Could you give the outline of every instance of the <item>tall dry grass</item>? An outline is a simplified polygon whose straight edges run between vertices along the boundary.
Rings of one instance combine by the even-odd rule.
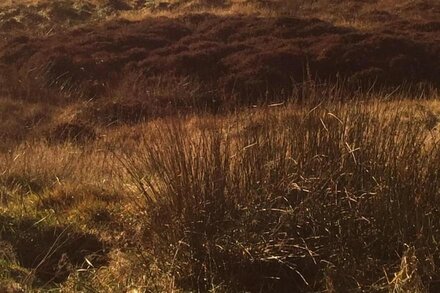
[[[438,287],[439,188],[438,101],[383,101],[367,99],[355,102],[321,102],[318,94],[311,104],[293,103],[258,106],[223,115],[203,114],[169,117],[133,125],[122,125],[100,130],[100,136],[86,144],[29,141],[0,155],[1,213],[17,218],[32,216],[38,226],[51,225],[72,226],[98,236],[109,243],[109,264],[102,267],[73,270],[68,280],[60,286],[68,291],[82,290],[115,291],[133,288],[155,292],[177,290],[207,292],[327,291],[340,292],[364,291],[425,292]]]
[[[178,287],[188,290],[205,291],[303,291],[326,290],[338,292],[357,290],[378,291],[399,287],[399,274],[392,275],[400,270],[412,270],[411,276],[422,280],[410,282],[412,290],[423,290],[436,282],[438,277],[435,269],[438,259],[437,240],[440,226],[438,208],[439,174],[437,166],[440,156],[436,135],[426,125],[426,119],[416,120],[416,109],[406,114],[400,111],[407,103],[375,103],[321,104],[314,108],[295,106],[282,109],[258,111],[225,118],[208,117],[182,121],[175,119],[154,123],[137,151],[117,158],[122,162],[137,193],[144,229],[139,241],[142,248],[162,262],[160,271],[173,276]],[[408,255],[418,260],[411,262],[412,268],[402,268]]]

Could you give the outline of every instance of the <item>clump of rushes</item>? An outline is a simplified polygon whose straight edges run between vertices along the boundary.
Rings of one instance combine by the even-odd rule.
[[[137,153],[120,158],[143,200],[138,203],[145,216],[143,247],[163,262],[160,270],[175,277],[177,286],[189,290],[244,290],[248,291],[287,290],[359,290],[383,290],[397,285],[392,281],[394,272],[401,270],[401,259],[411,254],[422,260],[438,261],[439,214],[438,203],[440,151],[430,132],[423,130],[422,123],[414,123],[393,110],[394,104],[359,103],[344,105],[321,105],[315,108],[300,107],[296,109],[259,111],[228,119],[200,118],[188,123],[175,119],[156,123]],[[416,275],[426,287],[438,277],[429,261],[419,261]]]
[[[109,262],[102,265],[93,261],[73,265],[65,282],[47,286],[60,286],[69,292],[86,288],[97,291],[144,290],[159,292],[175,290],[228,292],[249,291],[303,292],[325,290],[330,292],[375,291],[415,292],[436,291],[438,287],[439,189],[439,137],[435,119],[438,103],[431,101],[375,101],[364,102],[296,104],[261,106],[231,114],[218,115],[202,114],[165,118],[139,124],[111,128],[91,143],[80,145],[73,143],[57,144],[41,142],[21,146],[8,153],[2,153],[0,181],[1,213],[19,223],[24,215],[32,218],[28,225],[44,228],[54,225],[64,227],[68,224],[109,244]],[[16,258],[25,271],[34,269],[33,261],[17,253]],[[22,282],[13,274],[15,262],[4,263],[4,273],[14,282]],[[23,234],[23,229],[9,229],[11,240]],[[12,246],[7,238],[4,248]]]

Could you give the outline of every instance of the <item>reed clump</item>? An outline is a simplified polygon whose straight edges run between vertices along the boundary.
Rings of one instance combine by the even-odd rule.
[[[438,261],[437,239],[440,227],[438,207],[439,175],[437,165],[440,153],[434,134],[422,127],[426,121],[409,121],[396,108],[396,103],[359,103],[320,105],[316,107],[293,106],[277,110],[265,109],[226,118],[195,118],[191,121],[174,119],[153,123],[137,152],[119,156],[138,195],[138,206],[142,212],[144,248],[163,261],[161,270],[172,275],[179,287],[190,290],[230,290],[259,291],[320,290],[330,286],[339,293],[348,289],[373,291],[399,287],[397,279],[403,262],[409,263],[411,254],[420,258],[417,273],[409,274],[406,284],[429,286],[438,276],[431,266]]]

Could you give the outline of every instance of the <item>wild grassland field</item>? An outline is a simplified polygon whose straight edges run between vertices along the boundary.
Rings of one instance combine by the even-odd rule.
[[[183,1],[161,2],[109,0],[77,1],[16,0],[0,3],[0,292],[436,292],[440,292],[440,92],[440,7],[437,1],[420,0],[324,1]]]

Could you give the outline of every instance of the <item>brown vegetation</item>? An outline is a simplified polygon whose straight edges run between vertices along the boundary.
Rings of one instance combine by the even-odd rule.
[[[20,0],[15,3],[0,3],[0,268],[0,292],[37,292],[50,290],[72,292],[438,292],[440,287],[439,139],[440,9],[438,1],[421,0],[405,1],[383,0],[361,1],[179,1],[167,2],[87,0],[73,1]]]
[[[439,234],[437,191],[439,179],[437,169],[438,155],[437,112],[428,109],[439,109],[437,102],[374,102],[363,103],[279,106],[274,108],[261,108],[224,116],[203,115],[159,120],[128,127],[124,125],[108,129],[94,143],[57,145],[43,143],[24,146],[2,155],[2,211],[8,215],[3,221],[2,241],[13,244],[12,258],[26,270],[15,276],[8,267],[7,278],[28,286],[60,286],[69,291],[87,288],[99,291],[114,291],[122,287],[159,291],[177,289],[207,291],[285,291],[348,290],[383,291],[392,288],[429,289],[435,292],[439,277],[437,270],[439,256],[436,241]],[[32,237],[45,237],[38,255],[47,253],[59,234],[66,244],[44,262],[44,273],[33,262],[33,256],[24,260],[16,241],[31,241]],[[74,230],[81,229],[88,239],[98,238],[109,252],[107,265],[86,255],[101,251],[102,246],[92,246],[77,258],[70,249],[80,235],[62,233],[67,225]],[[64,252],[71,263],[60,272],[49,268],[61,261]],[[58,231],[47,237],[37,227]],[[29,282],[29,274],[36,270],[34,282]],[[17,238],[15,231],[29,231]],[[24,221],[27,227],[10,221]]]
[[[65,33],[40,38],[20,37],[13,38],[2,47],[0,59],[6,71],[11,67],[21,74],[28,74],[46,86],[56,87],[65,90],[81,88],[86,99],[102,95],[110,84],[116,83],[127,73],[138,72],[147,77],[169,74],[192,77],[205,83],[213,83],[218,88],[248,96],[261,96],[268,91],[277,93],[291,90],[294,85],[310,78],[324,81],[342,79],[354,84],[398,85],[409,81],[437,84],[440,71],[439,51],[440,38],[439,23],[434,21],[416,21],[409,23],[391,22],[384,28],[364,32],[351,28],[340,27],[321,20],[286,17],[265,18],[252,16],[217,16],[210,14],[195,14],[172,19],[163,17],[146,19],[138,22],[114,21],[95,27],[84,27]]]

